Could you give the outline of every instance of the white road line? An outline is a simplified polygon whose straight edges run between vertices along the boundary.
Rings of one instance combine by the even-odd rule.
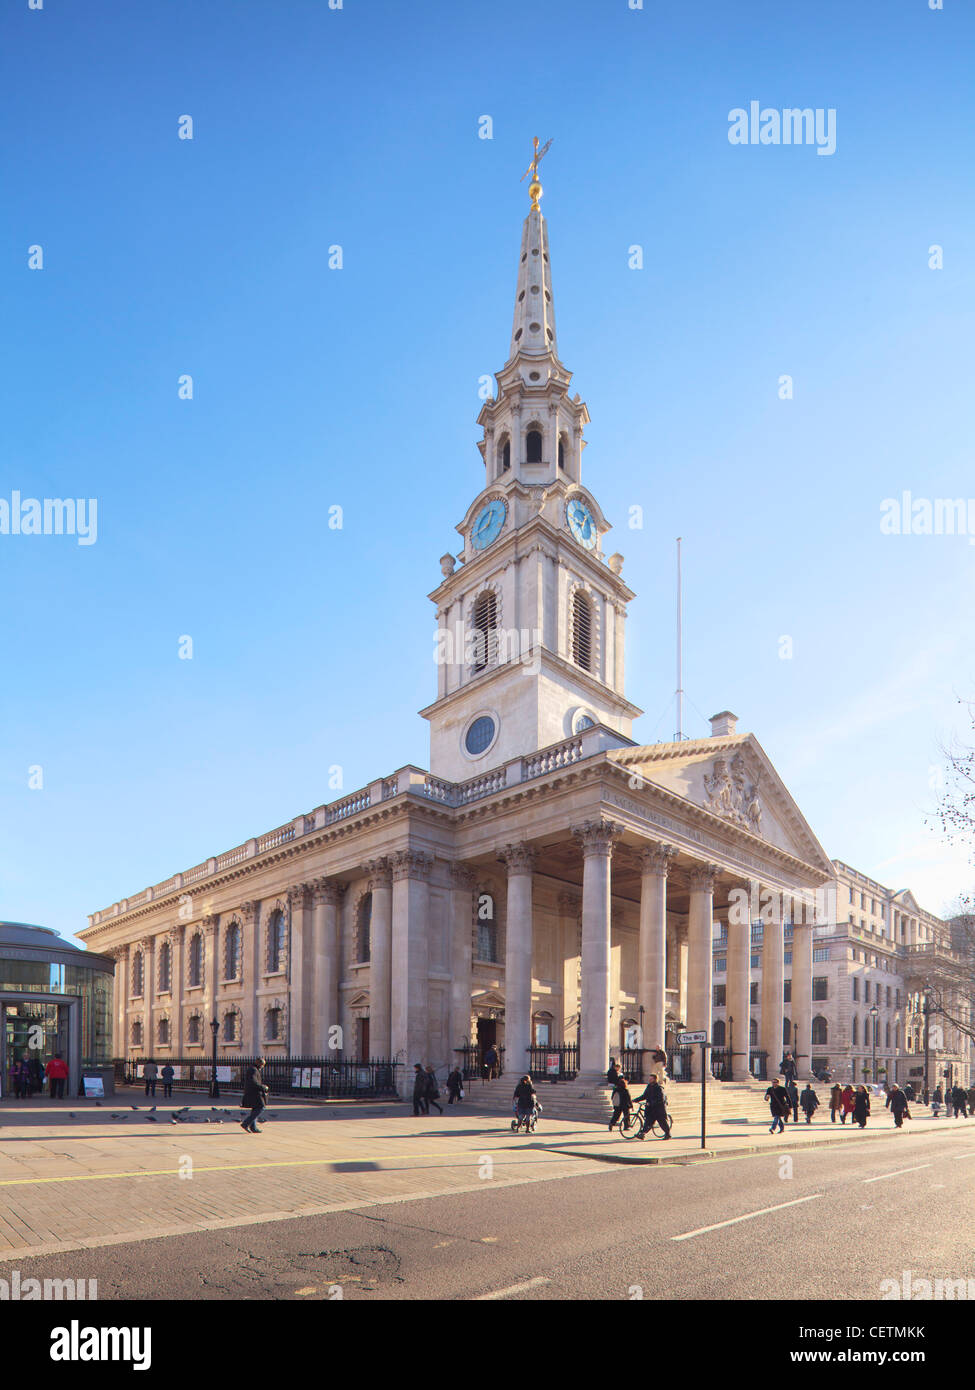
[[[970,1152],[952,1156],[951,1155],[952,1161],[956,1161],[960,1159],[975,1157],[975,1151],[970,1151]]]
[[[825,1194],[818,1193],[754,1212],[678,1235],[670,1238],[675,1241],[681,1241],[712,1231],[806,1202],[822,1197]]]
[[[537,1277],[528,1281],[489,1293],[477,1296],[474,1301],[497,1300],[537,1287],[551,1283],[551,1280],[545,1277]]]
[[[933,1166],[929,1163],[910,1168],[880,1175],[867,1179],[861,1180],[865,1183],[870,1183],[917,1171],[931,1166]]]

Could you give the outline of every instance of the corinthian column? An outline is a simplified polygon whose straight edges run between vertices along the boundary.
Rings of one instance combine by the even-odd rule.
[[[218,916],[213,913],[202,918],[202,925],[204,941],[204,1007],[206,1014],[204,1021],[204,1043],[209,1039],[209,1024],[211,1019],[216,1016],[217,1002],[217,957],[218,935]]]
[[[470,1040],[471,1016],[473,933],[474,911],[473,896],[476,884],[474,873],[465,865],[456,863],[451,866],[452,883],[450,923],[450,967],[451,971],[449,1024],[450,1034],[448,1045],[452,1055],[454,1049]]]
[[[770,1080],[774,1077],[784,1050],[783,1042],[784,990],[784,929],[780,911],[775,911],[776,922],[763,922],[761,1010],[761,1045],[767,1056],[768,1075]]]
[[[312,966],[314,990],[311,1026],[313,1055],[334,1058],[341,1049],[341,1034],[331,1031],[340,1025],[338,1009],[338,962],[339,910],[347,885],[341,881],[322,878],[313,882],[313,921]]]
[[[611,862],[614,843],[622,833],[622,828],[611,822],[595,821],[576,828],[572,832],[580,842],[583,853],[582,940],[582,979],[580,1071],[585,1080],[605,1076],[609,1054],[611,926]]]
[[[710,1042],[712,1017],[713,940],[713,889],[718,867],[712,864],[700,864],[690,872],[690,899],[688,925],[688,961],[687,1026],[689,1030],[704,1030]],[[701,1077],[701,1049],[695,1045],[692,1056],[692,1076],[698,1081]]]
[[[811,1077],[811,1043],[813,952],[813,924],[794,922],[792,944],[792,974],[791,1009],[793,1021],[798,1026],[798,1040],[796,1062],[800,1069],[800,1076]]]
[[[751,925],[748,899],[749,891],[747,886],[733,894],[728,913],[727,986],[727,1014],[733,1021],[733,1033],[729,1033],[729,1047],[733,1046],[729,1079],[733,1079],[736,1073],[741,1080],[749,1076],[751,1003],[750,964],[751,960]]]
[[[647,847],[641,853],[641,889],[639,947],[639,985],[638,1002],[644,1006],[646,1035],[640,1040],[640,1047],[664,1046],[665,1034],[667,953],[666,920],[667,873],[678,851],[667,845],[660,844]]]
[[[290,1054],[301,1056],[306,1055],[310,1039],[308,1023],[310,1003],[308,996],[310,982],[308,978],[306,942],[306,930],[308,911],[311,904],[311,889],[309,884],[299,883],[288,887],[290,922],[288,953],[290,1041]]]
[[[531,1039],[532,962],[533,937],[532,930],[532,879],[535,861],[534,853],[527,843],[507,844],[497,855],[507,868],[505,981],[505,1072],[522,1074],[527,1066],[527,1053]]]
[[[392,953],[392,875],[389,860],[384,857],[369,862],[365,866],[368,876],[368,890],[372,895],[370,930],[370,1012],[369,1043],[371,1055],[376,1058],[389,1058],[391,1054],[391,1012],[392,1006],[391,983]]]
[[[428,955],[427,939],[428,911],[428,876],[433,863],[432,856],[410,850],[397,852],[392,858],[392,913],[391,1050],[404,1064],[398,1077],[402,1095],[412,1091],[413,1063],[425,1063],[428,1037]]]

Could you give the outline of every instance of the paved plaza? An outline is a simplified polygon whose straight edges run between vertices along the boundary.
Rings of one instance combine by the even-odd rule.
[[[544,1119],[535,1136],[514,1136],[503,1116],[478,1114],[473,1104],[417,1119],[399,1102],[310,1104],[282,1101],[272,1107],[260,1137],[242,1132],[235,1102],[178,1093],[172,1102],[147,1100],[139,1090],[101,1101],[4,1101],[0,1106],[0,1260],[204,1231],[446,1195],[605,1172],[608,1164],[686,1164],[750,1153],[827,1145],[869,1145],[882,1138],[945,1136],[975,1129],[972,1120],[935,1119],[920,1105],[900,1136],[887,1111],[875,1116],[865,1132],[824,1120],[788,1127],[785,1136],[771,1136],[764,1121],[716,1125],[702,1154],[699,1133],[662,1141],[627,1142],[597,1125]],[[170,1116],[187,1105],[187,1122],[173,1124]]]

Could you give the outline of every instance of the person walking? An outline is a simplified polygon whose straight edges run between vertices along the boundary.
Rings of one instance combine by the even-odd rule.
[[[143,1072],[145,1083],[145,1095],[155,1097],[155,1093],[158,1074],[158,1065],[150,1058],[144,1065]]]
[[[537,1105],[537,1096],[529,1074],[524,1074],[516,1086],[513,1095],[513,1101],[516,1108],[515,1114],[518,1126],[529,1117]],[[526,1121],[526,1134],[528,1131],[528,1125]]]
[[[895,1082],[891,1087],[886,1099],[885,1106],[889,1108],[894,1119],[895,1127],[900,1128],[902,1127],[904,1117],[910,1118],[908,1100],[905,1091],[901,1090]]]
[[[414,1065],[413,1096],[413,1116],[429,1115],[429,1109],[426,1098],[428,1085],[427,1075],[420,1063]]]
[[[443,1108],[439,1103],[440,1092],[434,1068],[428,1065],[426,1069],[427,1086],[425,1098],[427,1102],[428,1108],[427,1113],[429,1113],[429,1106],[433,1106],[437,1109],[439,1114],[443,1114]]]
[[[780,1063],[780,1069],[784,1083],[796,1082],[798,1078],[798,1066],[791,1051],[786,1051]]]
[[[791,1108],[791,1103],[787,1091],[783,1085],[781,1077],[776,1077],[765,1093],[765,1100],[769,1103],[772,1122],[769,1133],[773,1133],[777,1130],[784,1133],[785,1119]]]
[[[493,1043],[489,1044],[485,1052],[483,1062],[486,1080],[494,1080],[499,1074],[499,1059],[497,1051]]]
[[[838,1083],[833,1085],[830,1094],[830,1114],[831,1122],[835,1123],[837,1114],[840,1110],[842,1105],[842,1089]]]
[[[793,1123],[798,1124],[799,1094],[795,1079],[785,1082],[785,1088],[788,1094]],[[788,1114],[786,1118],[788,1123]]]
[[[967,1105],[967,1094],[964,1088],[959,1085],[953,1088],[953,1099],[955,1118],[961,1117],[968,1118]]]
[[[161,1078],[164,1089],[164,1098],[171,1098],[172,1094],[175,1071],[173,1065],[167,1062],[161,1069]]]
[[[807,1082],[807,1084],[800,1096],[800,1102],[806,1118],[806,1123],[810,1124],[815,1111],[819,1106],[820,1102],[816,1093],[811,1086],[811,1082]]]
[[[667,1055],[662,1044],[658,1043],[654,1048],[651,1055],[651,1062],[655,1069],[658,1077],[661,1084],[668,1079],[667,1066]]]
[[[255,1062],[246,1069],[242,1097],[242,1106],[250,1109],[249,1115],[241,1122],[241,1126],[246,1132],[258,1134],[257,1123],[261,1114],[266,1107],[269,1088],[263,1081],[262,1070],[266,1060],[262,1057],[258,1057]]]
[[[463,1085],[463,1075],[459,1068],[455,1066],[446,1079],[446,1085],[448,1093],[448,1106],[459,1102],[464,1098]]]
[[[633,1099],[625,1077],[618,1073],[611,1097],[614,1109],[608,1127],[610,1132],[622,1118],[622,1130],[629,1129]]]
[[[31,1080],[29,1059],[25,1055],[17,1066],[16,1089],[16,1099],[27,1099],[30,1095]]]
[[[853,1108],[853,1120],[864,1130],[870,1113],[870,1099],[865,1086],[859,1085],[855,1094]]]
[[[671,1136],[666,1107],[666,1096],[657,1073],[651,1073],[644,1093],[637,1099],[637,1103],[644,1103],[645,1107],[644,1123],[639,1136],[642,1141],[647,1132],[655,1123],[662,1129],[665,1140],[670,1140]]]
[[[968,1089],[967,1097],[969,1117],[975,1116],[975,1085],[974,1085]]]
[[[854,1091],[852,1085],[848,1083],[844,1088],[841,1095],[841,1123],[845,1124],[847,1116],[852,1113],[854,1106]]]
[[[940,1087],[936,1087],[931,1097],[931,1109],[934,1117],[938,1118],[940,1114],[940,1110],[943,1104],[943,1096]]]
[[[946,1083],[944,1090],[944,1101],[946,1117],[951,1118],[953,1114],[953,1103],[954,1099],[953,1092],[953,1088]]]
[[[68,1077],[68,1067],[59,1051],[46,1065],[45,1070],[49,1083],[49,1092],[52,1099],[60,1099],[64,1098],[66,1082]]]
[[[609,1067],[606,1074],[607,1083],[614,1087],[621,1074],[620,1068],[616,1059],[611,1057]]]

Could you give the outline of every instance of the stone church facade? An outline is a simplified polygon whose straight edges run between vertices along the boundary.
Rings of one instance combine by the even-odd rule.
[[[810,1038],[816,894],[821,920],[833,920],[822,894],[837,873],[756,739],[727,710],[714,717],[708,738],[641,746],[630,735],[638,709],[624,694],[624,633],[631,592],[622,578],[623,557],[603,546],[611,525],[582,479],[587,411],[558,355],[548,237],[536,179],[523,228],[509,356],[479,417],[485,483],[458,525],[463,550],[442,556],[440,582],[431,594],[441,639],[437,699],[420,713],[430,722],[430,770],[407,766],[91,916],[82,939],[117,962],[114,1008],[116,1055],[208,1055],[211,1018],[219,1021],[221,1053],[389,1058],[447,1067],[469,1042],[504,1044],[506,1071],[522,1072],[530,1044],[578,1043],[581,1076],[596,1077],[625,1040],[653,1047],[681,1026],[712,1031],[715,932],[724,934],[722,981],[742,1074],[748,1062],[742,1040],[754,1035],[774,1066],[782,1051],[785,923],[790,923],[791,1011],[802,1039]],[[751,926],[757,894],[764,912],[759,1030],[752,1029]]]

